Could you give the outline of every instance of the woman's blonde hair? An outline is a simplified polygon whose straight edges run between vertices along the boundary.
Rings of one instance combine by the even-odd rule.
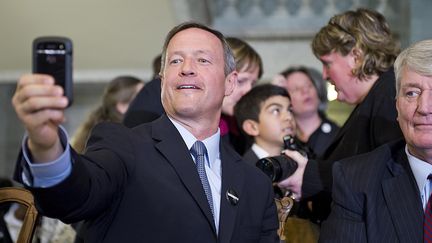
[[[357,76],[361,80],[371,75],[378,74],[378,75],[392,67],[395,59],[400,50],[400,47],[393,37],[388,24],[384,16],[376,11],[361,8],[354,11],[347,11],[331,18],[326,26],[323,27],[314,37],[312,43],[312,48],[314,55],[318,58],[321,56],[326,55],[334,51],[339,53],[344,56],[351,52],[355,47],[358,51],[360,61],[358,66],[352,70],[353,75]]]
[[[247,71],[251,71],[256,68],[259,68],[258,79],[260,79],[263,73],[263,67],[262,60],[260,56],[249,44],[242,40],[234,37],[227,37],[227,41],[234,55],[236,66],[237,71],[240,71],[244,69]]]

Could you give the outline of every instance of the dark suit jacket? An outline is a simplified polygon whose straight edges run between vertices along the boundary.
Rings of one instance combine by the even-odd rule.
[[[371,151],[385,143],[402,138],[403,136],[396,119],[397,115],[395,99],[395,77],[392,69],[380,75],[380,76],[362,102],[356,106],[343,126],[333,140],[322,158],[317,160],[309,160],[304,175],[302,191],[303,196],[308,197],[324,190],[331,191],[332,179],[332,166],[334,162],[345,158]]]
[[[327,220],[323,223],[320,236],[320,242],[342,243],[349,242],[353,243],[358,242],[380,243],[385,242],[401,242],[412,243],[423,242],[423,209],[419,190],[407,159],[404,149],[405,142],[403,141],[387,144],[372,152],[338,162],[334,166],[333,202],[331,214]]]
[[[308,140],[305,144],[305,146],[308,146],[311,153],[314,157],[312,158],[322,157],[325,152],[330,144],[338,133],[339,129],[340,129],[338,125],[334,122],[330,120],[324,115],[320,115],[322,120],[320,125],[310,136]],[[312,157],[307,156],[310,158]]]
[[[124,125],[131,128],[146,122],[150,122],[158,118],[165,113],[161,101],[161,80],[158,78],[156,78],[147,83],[139,92],[131,103],[125,115],[123,122]]]
[[[250,147],[244,154],[243,156],[243,160],[250,164],[250,165],[255,166],[256,166],[256,163],[259,159],[255,153]]]
[[[233,242],[277,242],[276,230],[278,226],[276,208],[274,203],[272,187],[268,178],[258,170],[241,161],[240,156],[227,146],[221,143],[220,152],[222,164],[221,208],[219,233],[217,237],[211,212],[193,160],[179,133],[169,119],[165,115],[151,123],[147,123],[130,130],[119,124],[103,123],[95,127],[89,140],[86,154],[81,156],[73,152],[73,167],[71,175],[64,181],[53,187],[44,189],[30,188],[34,194],[39,209],[47,216],[59,218],[66,222],[86,220],[82,234],[87,242],[219,242],[224,243]],[[228,190],[237,195],[240,201],[235,205],[230,203],[226,196]]]

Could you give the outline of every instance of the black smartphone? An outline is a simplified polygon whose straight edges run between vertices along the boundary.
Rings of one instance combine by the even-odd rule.
[[[63,37],[48,37],[38,37],[33,42],[33,73],[48,74],[54,77],[56,83],[64,88],[64,95],[69,99],[69,107],[73,101],[72,67],[72,42],[69,38]]]

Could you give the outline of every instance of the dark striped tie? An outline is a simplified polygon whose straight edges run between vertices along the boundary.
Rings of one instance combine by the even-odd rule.
[[[193,144],[193,145],[190,151],[191,151],[192,155],[194,156],[198,173],[204,190],[212,213],[214,215],[213,203],[210,185],[206,174],[205,167],[205,156],[207,152],[204,143],[198,140]]]
[[[432,243],[432,201],[432,197],[431,199],[432,193],[429,197],[425,210],[424,223],[424,242],[431,243]],[[428,177],[428,179],[427,183],[430,183],[431,178],[432,180],[432,175],[431,173]]]

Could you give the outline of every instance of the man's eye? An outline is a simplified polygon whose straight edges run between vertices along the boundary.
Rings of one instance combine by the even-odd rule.
[[[181,60],[179,59],[174,59],[170,61],[170,64],[177,64],[181,62]]]
[[[405,91],[405,96],[409,98],[414,98],[419,96],[420,94],[420,92],[418,91],[407,91],[406,93]]]
[[[199,58],[198,61],[198,62],[203,63],[209,63],[209,61],[208,60],[203,58]]]

